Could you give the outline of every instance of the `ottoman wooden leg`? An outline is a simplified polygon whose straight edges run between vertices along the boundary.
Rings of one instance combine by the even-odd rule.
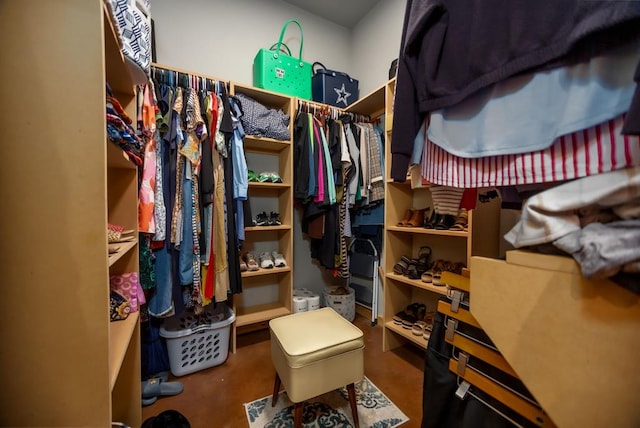
[[[294,428],[301,428],[302,424],[302,418],[303,412],[304,402],[297,402],[299,403],[295,403],[294,416]]]
[[[273,408],[276,404],[278,398],[278,394],[280,389],[281,384],[281,380],[277,372],[275,377],[273,393],[272,400],[272,406]]]
[[[351,383],[347,385],[347,389],[349,398],[350,405],[353,416],[355,427],[359,427],[359,424],[357,408],[357,403],[356,399],[354,383]]]

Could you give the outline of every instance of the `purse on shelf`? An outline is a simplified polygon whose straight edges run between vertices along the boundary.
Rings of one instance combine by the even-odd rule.
[[[351,77],[346,73],[328,69],[321,62],[314,62],[312,67],[313,71],[312,84],[312,90],[313,100],[322,103],[344,108],[358,100],[359,92],[359,81]]]
[[[312,69],[311,64],[302,60],[303,40],[303,32],[301,24],[295,20],[288,20],[283,26],[278,42],[269,49],[264,48],[260,49],[254,59],[253,66],[253,85],[259,88],[270,90],[276,92],[309,100],[311,99],[311,85]],[[292,56],[281,51],[283,40],[287,27],[291,23],[296,24],[300,30],[300,46],[298,58]]]
[[[127,273],[117,274],[110,276],[110,288],[126,298],[130,305],[130,312],[134,312],[138,311],[140,305],[146,303],[145,297],[141,286],[137,272],[131,272]]]

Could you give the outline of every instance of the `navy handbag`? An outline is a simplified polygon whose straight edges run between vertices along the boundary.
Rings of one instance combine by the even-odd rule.
[[[312,68],[313,68],[312,85],[312,97],[313,101],[331,105],[342,108],[345,108],[357,100],[359,95],[358,88],[358,80],[351,78],[348,74],[341,72],[327,69],[324,65],[318,62],[314,62]]]

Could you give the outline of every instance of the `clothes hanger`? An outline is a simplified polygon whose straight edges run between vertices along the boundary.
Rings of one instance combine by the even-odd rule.
[[[464,395],[468,394],[468,395],[472,397],[491,410],[511,423],[515,426],[519,428],[524,428],[523,426],[492,405],[487,402],[476,394],[469,388]],[[458,377],[458,383],[459,389],[467,382],[463,380],[461,381]]]
[[[493,381],[489,378],[481,374],[477,370],[467,367],[461,375],[458,369],[458,363],[455,359],[451,358],[449,362],[449,370],[456,374],[470,384],[476,387],[488,395],[497,400],[523,417],[540,427],[556,427],[543,410],[533,405],[512,392],[508,389]]]

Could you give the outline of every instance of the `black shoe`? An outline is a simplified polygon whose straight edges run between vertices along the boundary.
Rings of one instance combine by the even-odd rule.
[[[424,227],[427,229],[434,229],[435,226],[440,220],[441,215],[439,214],[434,210],[435,211],[432,211],[431,215],[428,220],[425,221]]]
[[[268,224],[271,225],[275,226],[280,225],[282,224],[280,218],[279,213],[273,212],[271,212],[268,218]]]
[[[269,218],[266,213],[267,212],[261,212],[256,216],[256,220],[255,222],[256,226],[268,226],[269,224]]]
[[[452,227],[455,223],[456,218],[452,215],[446,214],[441,216],[439,220],[435,225],[434,228],[438,230],[447,230]]]

